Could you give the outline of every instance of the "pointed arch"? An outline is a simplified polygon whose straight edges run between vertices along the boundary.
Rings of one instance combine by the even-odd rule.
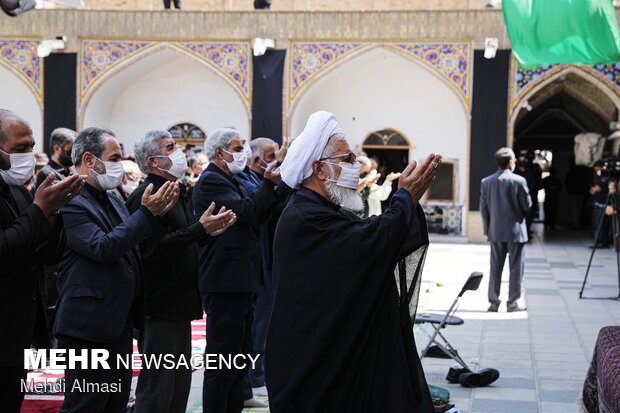
[[[33,85],[31,81],[19,70],[17,69],[11,64],[7,62],[0,58],[0,66],[6,69],[14,75],[21,82],[25,85],[36,100],[41,111],[43,110],[43,98],[42,91],[38,91]]]
[[[538,82],[532,86],[524,93],[515,100],[509,113],[507,136],[507,146],[512,147],[514,143],[514,132],[521,106],[547,86],[556,81],[570,74],[575,75],[595,86],[600,91],[608,97],[614,104],[620,114],[620,97],[610,89],[606,83],[586,70],[577,66],[566,66],[557,71],[557,72]],[[513,84],[516,80],[512,79]]]
[[[247,117],[251,122],[251,110],[250,106],[251,100],[250,89],[245,93],[234,80],[234,79],[214,64],[206,60],[188,47],[191,42],[142,42],[136,50],[129,53],[127,57],[123,58],[101,71],[102,72],[96,75],[88,85],[83,85],[85,66],[84,47],[80,48],[80,54],[79,61],[81,65],[79,72],[78,108],[78,127],[82,127],[86,111],[91,100],[98,89],[119,74],[143,60],[164,50],[171,50],[199,63],[226,82],[234,91],[239,97],[243,101]]]
[[[334,43],[337,46],[343,46],[343,50],[337,52],[326,62],[320,62],[314,70],[304,73],[300,84],[292,84],[299,76],[295,73],[301,69],[295,65],[299,64],[297,57],[293,55],[298,44],[306,43],[293,41],[290,47],[291,52],[288,63],[288,106],[285,118],[285,130],[291,131],[291,120],[296,107],[302,99],[304,94],[317,82],[340,67],[378,48],[384,49],[417,65],[430,73],[441,81],[459,100],[468,118],[470,114],[472,67],[471,58],[471,48],[469,43],[401,43],[397,42],[377,43],[344,42]],[[462,89],[456,86],[457,78],[452,78],[438,67],[434,66],[430,61],[425,60],[424,55],[429,51],[422,49],[428,46],[442,47],[462,46],[461,57],[467,60],[465,72],[460,74],[463,78],[458,80],[463,83]],[[320,46],[325,43],[331,47],[332,43],[328,42],[306,42],[311,46]]]

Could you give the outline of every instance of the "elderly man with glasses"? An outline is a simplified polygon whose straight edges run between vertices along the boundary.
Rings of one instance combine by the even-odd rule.
[[[419,166],[413,161],[403,172],[390,206],[384,214],[363,220],[353,212],[364,207],[357,189],[361,170],[334,115],[327,112],[317,112],[311,116],[303,133],[294,140],[280,169],[283,181],[290,187],[300,189],[291,198],[279,221],[273,245],[274,261],[275,298],[267,341],[266,379],[272,413],[337,412],[414,412],[429,413],[434,411],[420,362],[417,356],[407,306],[400,306],[394,271],[398,261],[428,243],[424,215],[418,203],[433,178],[442,156],[431,155]]]

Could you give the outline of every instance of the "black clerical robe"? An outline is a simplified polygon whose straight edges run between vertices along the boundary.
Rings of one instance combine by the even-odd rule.
[[[336,412],[399,413],[403,412],[426,413],[434,411],[414,341],[407,305],[399,305],[399,295],[394,275],[397,261],[428,243],[423,211],[414,205],[408,192],[399,189],[394,195],[389,208],[381,215],[362,220],[350,212],[337,206],[310,190],[302,188],[291,200],[280,218],[274,241],[275,300],[267,342],[266,373],[272,413]]]

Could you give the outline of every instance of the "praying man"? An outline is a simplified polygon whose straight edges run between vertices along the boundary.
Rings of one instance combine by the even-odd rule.
[[[275,300],[269,329],[265,362],[271,413],[349,412],[432,413],[433,407],[420,361],[415,348],[411,320],[398,305],[399,297],[394,272],[398,261],[428,243],[424,214],[418,202],[431,183],[442,157],[431,153],[423,163],[411,162],[402,173],[389,207],[383,214],[363,220],[353,212],[364,207],[357,190],[360,168],[334,115],[326,111],[312,114],[303,132],[294,140],[280,169],[283,182],[299,190],[291,198],[278,223],[274,240]]]

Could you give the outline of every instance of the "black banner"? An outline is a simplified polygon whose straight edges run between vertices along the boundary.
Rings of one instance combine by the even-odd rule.
[[[51,133],[55,128],[64,127],[72,129],[76,129],[76,89],[77,79],[76,75],[77,67],[77,53],[54,53],[44,59],[44,150],[50,154],[49,139]]]
[[[472,108],[470,158],[470,181],[469,210],[474,211],[479,211],[480,182],[482,178],[493,173],[497,168],[494,159],[494,153],[501,147],[506,147],[508,92],[508,82],[510,62],[510,50],[498,50],[495,59],[484,59],[484,50],[475,50],[474,55],[473,103]]]
[[[282,110],[283,80],[284,64],[286,55],[286,51],[282,50],[268,50],[264,56],[253,57],[253,85],[252,108],[252,138],[265,137],[270,138],[281,144],[282,132]]]

